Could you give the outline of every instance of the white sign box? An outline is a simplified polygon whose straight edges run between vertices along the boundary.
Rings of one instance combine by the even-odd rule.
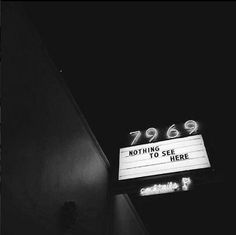
[[[202,135],[195,135],[182,138],[179,138],[134,146],[122,148],[120,149],[119,162],[119,180],[131,179],[135,178],[142,177],[157,175],[197,169],[206,168],[210,167],[210,164],[203,140]]]

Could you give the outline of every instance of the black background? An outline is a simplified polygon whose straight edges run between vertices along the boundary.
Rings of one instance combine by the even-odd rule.
[[[39,32],[44,44],[83,113],[103,150],[115,171],[117,167],[119,148],[123,140],[130,131],[143,130],[153,126],[158,127],[167,127],[175,123],[183,123],[189,119],[200,120],[204,125],[206,133],[204,137],[208,143],[206,147],[210,152],[210,161],[214,163],[215,172],[220,176],[220,182],[203,186],[188,192],[140,198],[134,195],[130,195],[132,201],[150,234],[157,234],[160,230],[166,234],[174,232],[189,233],[200,233],[211,232],[214,228],[225,233],[229,228],[229,211],[232,207],[230,199],[232,188],[225,185],[230,179],[229,162],[233,162],[233,156],[229,142],[233,137],[233,81],[235,77],[235,53],[234,49],[235,39],[236,7],[232,2],[125,2],[61,2],[21,2],[31,22]]]

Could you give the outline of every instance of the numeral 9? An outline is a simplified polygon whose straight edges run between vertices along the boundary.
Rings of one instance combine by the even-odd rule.
[[[149,142],[152,142],[154,139],[155,141],[158,135],[158,133],[157,129],[153,128],[150,128],[146,130],[145,135],[147,138],[151,138],[149,140]]]
[[[190,134],[191,134],[197,131],[198,129],[198,125],[196,121],[192,120],[189,120],[184,123],[184,127],[189,133]]]

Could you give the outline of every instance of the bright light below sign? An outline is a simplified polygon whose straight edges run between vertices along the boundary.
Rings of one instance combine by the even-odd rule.
[[[190,177],[183,177],[181,181],[181,183],[177,182],[169,182],[165,184],[155,184],[152,186],[147,187],[143,188],[140,190],[140,194],[141,196],[145,196],[159,194],[175,192],[180,191],[185,191],[189,190],[189,188],[192,182],[191,181]]]
[[[200,135],[188,136],[188,137],[172,139],[153,143],[145,144],[122,148],[120,150],[119,173],[119,180],[132,179],[134,178],[158,175],[196,169],[206,168],[210,167],[210,164],[203,140],[202,135],[198,134]]]

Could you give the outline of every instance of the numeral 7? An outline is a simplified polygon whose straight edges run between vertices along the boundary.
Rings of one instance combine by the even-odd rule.
[[[131,145],[132,145],[136,144],[139,139],[141,135],[141,131],[136,131],[128,133],[131,135],[134,135],[134,138],[132,142],[131,141]]]

